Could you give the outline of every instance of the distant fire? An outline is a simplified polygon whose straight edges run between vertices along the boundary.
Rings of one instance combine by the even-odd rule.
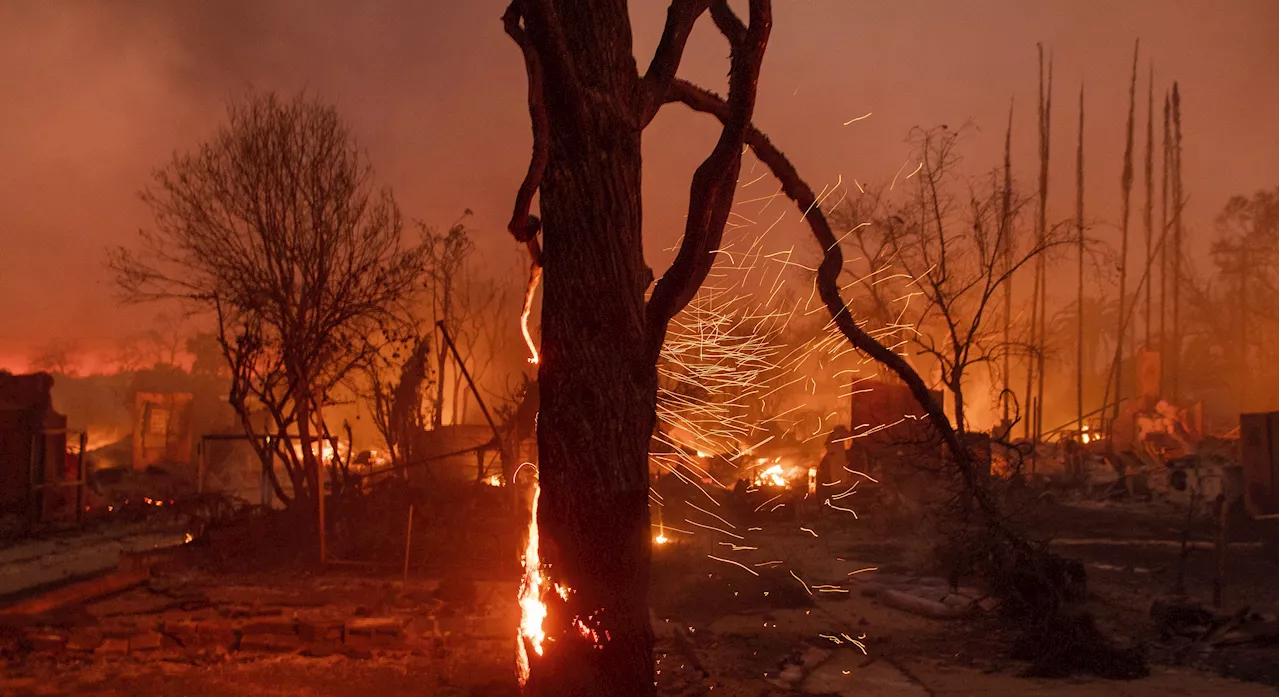
[[[775,458],[772,464],[756,473],[753,479],[753,485],[757,487],[786,487],[789,483],[784,469],[780,463],[779,458]],[[764,459],[762,458],[756,462],[763,464]]]

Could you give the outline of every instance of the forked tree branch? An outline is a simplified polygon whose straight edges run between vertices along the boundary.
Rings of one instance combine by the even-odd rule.
[[[771,4],[769,0],[750,0],[750,26],[738,32],[742,25],[723,0],[718,0],[713,11],[729,29],[725,34],[731,42],[731,65],[729,98],[724,103],[725,111],[721,135],[713,151],[694,173],[690,189],[690,200],[684,236],[676,258],[657,284],[646,307],[646,338],[649,354],[656,359],[662,345],[669,320],[689,303],[711,270],[731,207],[740,169],[744,140],[750,125],[756,97],[759,73],[771,26]]]
[[[726,0],[716,0],[711,6],[711,16],[717,27],[726,38],[732,47],[742,44],[746,39],[747,29],[733,12]]]
[[[658,46],[643,79],[645,93],[641,101],[641,128],[646,127],[662,106],[670,82],[675,76],[689,36],[696,21],[713,0],[673,0],[668,8],[666,23]]]

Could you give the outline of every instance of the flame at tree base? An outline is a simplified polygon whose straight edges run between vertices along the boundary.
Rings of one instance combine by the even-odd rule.
[[[532,501],[527,543],[522,558],[525,571],[519,597],[521,616],[517,639],[517,666],[519,683],[522,687],[527,683],[530,672],[530,649],[537,655],[542,655],[545,636],[543,622],[547,614],[547,607],[542,598],[546,583],[542,570],[539,554],[538,521],[538,501],[541,488],[535,483]]]

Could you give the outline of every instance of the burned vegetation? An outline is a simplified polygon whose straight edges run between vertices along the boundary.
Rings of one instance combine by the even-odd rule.
[[[1202,240],[1189,223],[1182,88],[1126,54],[1127,114],[1090,106],[1090,116],[1125,137],[1122,152],[1105,152],[1085,139],[1085,86],[1065,109],[1055,91],[1053,55],[1037,45],[1033,138],[1021,103],[1009,102],[996,148],[974,123],[903,128],[902,167],[871,178],[812,179],[783,149],[797,134],[761,130],[771,38],[787,16],[767,0],[671,0],[653,52],[638,64],[626,2],[512,0],[500,22],[522,67],[532,150],[503,234],[483,230],[471,208],[442,228],[407,216],[338,105],[315,93],[248,92],[232,100],[213,135],[160,165],[140,196],[152,220],[106,259],[121,304],[163,308],[152,328],[135,332],[91,370],[77,341],[53,340],[33,352],[25,373],[0,372],[0,694],[102,694],[781,695],[1067,693],[1129,692],[1270,693],[1276,684],[1277,196],[1275,187],[1228,199]],[[655,231],[643,226],[644,141],[662,112],[712,129],[682,198],[683,229],[655,265]],[[679,76],[694,37],[728,49],[724,96]],[[1085,176],[1119,174],[1119,213],[1095,214]],[[1060,149],[1074,148],[1069,185],[1049,178]],[[1035,140],[1035,163],[1015,158],[1020,140]]]

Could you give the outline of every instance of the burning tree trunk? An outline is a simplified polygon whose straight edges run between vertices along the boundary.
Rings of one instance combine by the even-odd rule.
[[[648,446],[655,422],[658,357],[669,319],[688,303],[711,269],[736,188],[744,135],[754,107],[757,79],[772,19],[769,1],[751,0],[749,27],[743,27],[725,1],[674,0],[655,58],[643,78],[635,72],[627,5],[622,1],[515,0],[504,15],[505,28],[522,50],[528,78],[535,151],[508,228],[543,268],[542,342],[539,366],[539,497],[526,562],[536,583],[526,583],[521,643],[527,692],[539,695],[653,695],[652,635],[647,604],[650,527],[648,512]],[[674,263],[655,286],[647,304],[644,295],[654,276],[644,263],[641,239],[641,133],[663,102],[695,20],[708,8],[731,45],[730,101],[733,110],[713,151],[693,175],[685,237]],[[533,194],[540,188],[541,220],[528,214]]]

